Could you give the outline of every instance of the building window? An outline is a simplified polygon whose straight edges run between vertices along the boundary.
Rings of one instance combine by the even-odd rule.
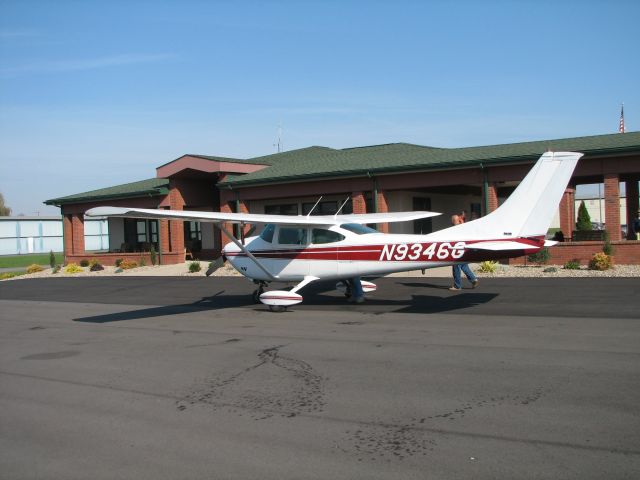
[[[265,206],[265,214],[276,215],[298,215],[298,204],[281,204],[279,205],[269,205]]]
[[[312,215],[333,215],[337,212],[338,208],[338,201],[324,201],[326,202],[321,202],[313,208],[316,202],[306,202],[302,203],[302,214],[307,216],[313,207]],[[345,211],[346,205],[341,213],[346,213]]]
[[[185,235],[185,239],[194,241],[197,240],[201,240],[201,226],[200,222],[194,221],[185,221],[184,223]]]
[[[136,223],[136,228],[137,242],[139,243],[143,243],[147,241],[147,222],[144,220],[138,220]]]

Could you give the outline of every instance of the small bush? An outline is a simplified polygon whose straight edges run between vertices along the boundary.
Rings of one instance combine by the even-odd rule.
[[[604,233],[604,238],[603,253],[609,256],[612,256],[615,252],[614,248],[610,241],[610,237],[609,232],[605,230]]]
[[[201,266],[199,261],[194,261],[189,264],[189,272],[192,273],[200,272],[201,270]]]
[[[113,272],[117,274],[119,273],[122,273],[123,271],[123,269],[121,268],[115,268],[117,269]]]
[[[595,253],[589,263],[589,269],[595,270],[599,270],[603,271],[612,268],[613,264],[611,257],[603,252]]]
[[[26,273],[29,274],[40,272],[44,270],[44,268],[39,265],[35,264],[30,264],[26,269]]]
[[[97,263],[91,264],[90,268],[89,268],[91,272],[100,271],[104,270],[104,268],[100,263],[96,262]]]
[[[91,258],[88,265],[91,269],[92,266],[99,264],[98,260],[95,258]]]
[[[15,277],[20,276],[25,274],[25,272],[7,272],[0,274],[0,280],[4,280]]]
[[[548,267],[543,270],[544,273],[554,273],[558,271],[559,270],[555,267]]]
[[[55,274],[59,273],[60,269],[61,271],[61,266],[58,264],[53,267],[52,273]]]
[[[141,256],[139,262],[139,266],[142,267],[146,266],[146,262],[144,258],[144,257]]]
[[[118,266],[122,269],[125,270],[136,268],[138,267],[138,263],[132,260],[122,260]]]
[[[49,264],[51,268],[54,268],[56,264],[56,261],[55,256],[52,250],[50,250],[49,259]]]
[[[78,264],[74,263],[70,263],[65,267],[64,272],[66,273],[73,274],[82,272],[83,270]]]
[[[495,261],[484,261],[480,263],[479,271],[483,273],[494,273],[496,272],[498,263]]]
[[[150,251],[150,259],[153,266],[155,266],[157,263],[157,256],[154,244],[151,244]]]
[[[545,264],[549,261],[550,257],[549,251],[547,247],[543,247],[540,251],[530,255],[527,257],[528,261],[533,263],[540,264]]]
[[[121,263],[122,263],[123,259],[119,258],[115,260],[115,265],[116,267],[120,267]]]
[[[79,263],[80,266],[83,267],[89,267],[89,260],[85,259],[82,259]]]
[[[576,270],[580,269],[580,261],[577,259],[573,259],[568,261],[564,264],[563,268],[569,270]]]

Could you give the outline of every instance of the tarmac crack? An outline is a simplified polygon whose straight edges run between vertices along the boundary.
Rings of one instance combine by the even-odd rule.
[[[176,403],[179,411],[202,403],[215,408],[224,405],[239,416],[247,415],[256,420],[264,420],[275,415],[290,417],[322,411],[325,404],[324,397],[324,384],[326,379],[320,375],[305,361],[282,355],[280,351],[285,345],[279,345],[262,350],[258,355],[259,362],[227,377],[211,379]]]

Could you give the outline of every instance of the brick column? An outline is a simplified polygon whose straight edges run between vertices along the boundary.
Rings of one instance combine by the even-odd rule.
[[[72,224],[72,251],[74,255],[83,255],[85,252],[84,227],[84,214],[75,214],[71,216]]]
[[[606,229],[609,234],[610,241],[617,241],[621,240],[620,216],[620,202],[619,179],[618,174],[612,173],[608,173],[604,175],[604,189],[605,217]]]
[[[170,253],[170,247],[169,222],[168,220],[159,220],[159,254],[166,253]]]
[[[221,203],[220,212],[225,213],[232,213],[232,209],[228,202],[223,202],[225,203]],[[222,227],[229,233],[233,233],[233,224],[229,223],[222,223]],[[221,244],[222,248],[231,242],[225,234],[221,234]]]
[[[575,228],[575,189],[570,187],[565,190],[565,192],[561,199],[559,208],[560,228],[566,240],[569,241],[572,237],[573,231]]]
[[[389,210],[385,192],[378,189],[377,200],[377,213],[387,213]],[[380,232],[385,233],[389,233],[389,223],[381,223],[377,225]]]
[[[183,254],[185,250],[184,231],[184,225],[182,220],[170,220],[170,238],[171,252],[174,253]],[[184,210],[185,202],[181,192],[180,191],[177,184],[172,180],[170,180],[169,202],[171,210]]]
[[[367,213],[366,208],[366,201],[363,192],[359,191],[360,192],[352,192],[351,196],[352,202],[352,210],[354,214],[363,214]]]
[[[486,215],[494,211],[498,208],[498,203],[497,188],[495,183],[487,183],[486,186],[487,187],[485,191],[483,191],[483,195],[485,199],[485,203],[488,207],[488,211],[484,213]]]
[[[63,248],[65,257],[73,254],[73,238],[72,219],[72,215],[66,214],[63,217],[63,224],[64,244]]]
[[[627,240],[636,240],[635,234],[633,234],[631,229],[632,223],[635,220],[638,209],[640,209],[639,200],[638,178],[633,178],[630,180],[626,181],[626,213],[627,235]]]

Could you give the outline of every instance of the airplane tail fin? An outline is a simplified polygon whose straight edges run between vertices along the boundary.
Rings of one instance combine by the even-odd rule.
[[[545,152],[516,189],[499,208],[484,217],[442,230],[430,235],[430,239],[448,238],[451,233],[463,240],[504,239],[522,237],[545,236],[558,207],[559,203],[568,184],[579,159],[584,155],[576,152]]]

